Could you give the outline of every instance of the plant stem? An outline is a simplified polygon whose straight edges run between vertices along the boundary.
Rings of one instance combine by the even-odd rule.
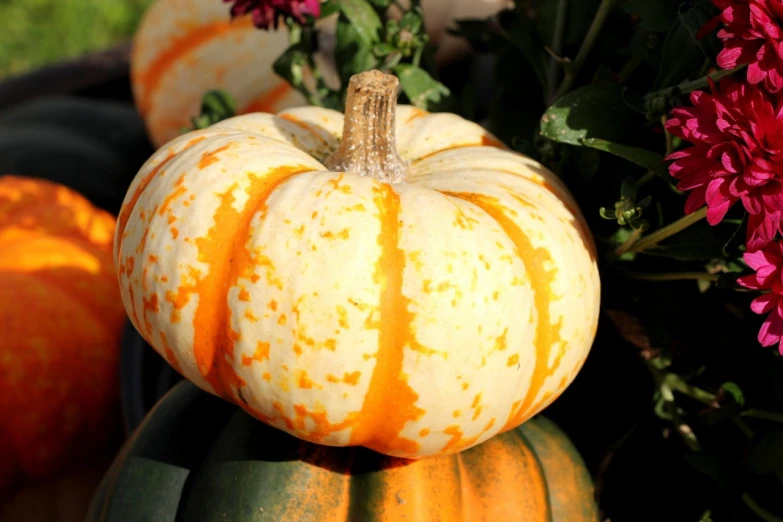
[[[646,273],[638,272],[622,268],[617,268],[616,271],[622,275],[631,279],[650,281],[671,281],[694,280],[719,281],[719,274],[712,274],[704,272],[698,272]]]
[[[406,166],[397,153],[395,141],[395,115],[399,81],[396,76],[375,70],[354,74],[349,82],[342,139],[339,148],[323,162],[331,171],[350,172],[370,177],[382,182],[395,183],[405,180]]]
[[[634,53],[617,74],[616,81],[620,84],[624,84],[642,63],[643,63],[646,51],[642,50]]]
[[[554,29],[552,38],[551,49],[553,55],[550,59],[547,82],[548,96],[551,99],[554,94],[560,66],[558,59],[562,52],[562,44],[565,28],[565,24],[568,4],[568,0],[558,0]]]
[[[608,16],[619,0],[602,0],[575,59],[565,67],[565,76],[559,88],[553,97],[553,101],[557,100],[570,90],[595,43]]]
[[[627,252],[630,247],[638,240],[642,233],[642,229],[634,229],[627,239],[613,252],[613,257],[620,257]]]
[[[742,498],[743,502],[747,505],[750,510],[759,517],[766,522],[783,522],[783,519],[782,519],[771,513],[762,507],[751,497],[747,493],[743,493]]]
[[[678,233],[706,217],[707,207],[702,207],[701,209],[686,216],[644,237],[631,246],[628,251],[633,252],[639,252],[652,247],[656,245],[665,239]]]
[[[709,87],[709,80],[717,81],[723,77],[731,75],[744,69],[747,65],[741,65],[729,70],[719,70],[711,74],[689,81],[683,82],[675,86],[665,88],[649,93],[645,98],[668,97],[677,94],[686,94],[696,90],[704,89]]]
[[[742,416],[750,417],[760,419],[766,420],[779,423],[783,423],[783,413],[769,411],[756,409],[748,409],[742,413]]]
[[[656,177],[659,175],[652,171],[649,171],[641,177],[637,182],[637,187],[641,187],[642,186]]]

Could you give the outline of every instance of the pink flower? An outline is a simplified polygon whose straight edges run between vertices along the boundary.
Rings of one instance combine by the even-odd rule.
[[[783,348],[780,344],[783,333],[783,242],[774,242],[757,251],[744,253],[744,260],[756,273],[738,279],[739,284],[750,289],[768,291],[752,301],[751,310],[758,314],[769,314],[765,320],[759,332],[758,339],[763,347],[779,344],[779,350],[783,355]]]
[[[320,0],[222,0],[234,4],[231,8],[231,14],[232,18],[252,13],[253,22],[256,27],[267,30],[271,25],[277,30],[279,18],[289,16],[301,24],[305,23],[307,14],[317,18],[320,14]]]
[[[686,215],[707,204],[707,221],[712,225],[719,223],[733,204],[740,200],[749,214],[747,234],[748,250],[755,250],[772,241],[780,228],[783,217],[783,102],[783,92],[780,100],[757,87],[725,76],[717,86],[711,82],[711,94],[697,90],[690,95],[693,106],[676,108],[664,126],[670,133],[694,144],[693,146],[669,155],[666,159],[675,161],[669,166],[669,173],[679,180],[678,189],[690,192],[685,205]]]
[[[752,85],[763,83],[765,88],[774,93],[783,88],[783,15],[783,0],[711,0],[721,11],[720,15],[705,25],[700,32],[701,36],[711,31],[722,22],[724,26],[717,35],[723,42],[724,48],[717,57],[717,64],[724,69],[730,69],[742,64],[748,64],[747,79]]]

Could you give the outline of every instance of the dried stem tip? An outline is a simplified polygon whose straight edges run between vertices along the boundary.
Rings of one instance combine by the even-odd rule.
[[[349,172],[371,177],[381,182],[394,183],[404,181],[406,170],[405,165],[397,153],[395,141],[395,121],[398,80],[395,76],[374,70],[353,75],[350,80],[348,89],[343,134],[339,148],[324,163],[331,170]]]

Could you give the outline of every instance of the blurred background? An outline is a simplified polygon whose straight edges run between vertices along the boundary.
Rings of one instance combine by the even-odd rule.
[[[145,9],[151,4],[151,0],[0,0],[0,79],[28,72],[33,69],[68,58],[76,57],[88,52],[107,48],[130,39]]]

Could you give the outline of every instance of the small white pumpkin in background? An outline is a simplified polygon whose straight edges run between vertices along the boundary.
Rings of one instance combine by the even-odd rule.
[[[203,94],[209,90],[220,89],[229,92],[236,101],[239,115],[251,112],[274,112],[306,104],[305,99],[272,71],[272,64],[289,46],[288,33],[283,23],[277,31],[261,30],[253,26],[250,15],[231,20],[229,15],[230,5],[219,0],[157,0],[146,12],[134,37],[131,65],[132,90],[137,106],[145,121],[152,144],[158,147],[179,135],[182,128],[190,126],[191,118],[198,115]],[[430,37],[435,41],[442,41],[443,48],[438,51],[438,59],[446,63],[465,53],[467,48],[458,38],[445,34],[446,26],[457,18],[490,16],[508,4],[508,0],[423,0],[422,5]],[[318,22],[324,51],[315,57],[317,64],[326,66],[323,72],[330,86],[340,86],[336,74],[328,65],[334,61],[327,55],[332,44],[337,17],[333,16]]]
[[[316,107],[297,107],[275,114],[257,113],[234,117],[170,141],[148,160],[131,184],[118,219],[114,247],[123,302],[135,327],[178,371],[201,388],[235,403],[263,421],[307,441],[334,446],[361,445],[392,456],[415,458],[456,453],[517,426],[554,401],[576,376],[591,348],[598,320],[600,285],[591,233],[571,196],[555,175],[533,160],[509,150],[478,125],[451,113],[428,113],[410,106],[396,106],[397,78],[374,71],[355,75],[348,87],[347,114]]]

